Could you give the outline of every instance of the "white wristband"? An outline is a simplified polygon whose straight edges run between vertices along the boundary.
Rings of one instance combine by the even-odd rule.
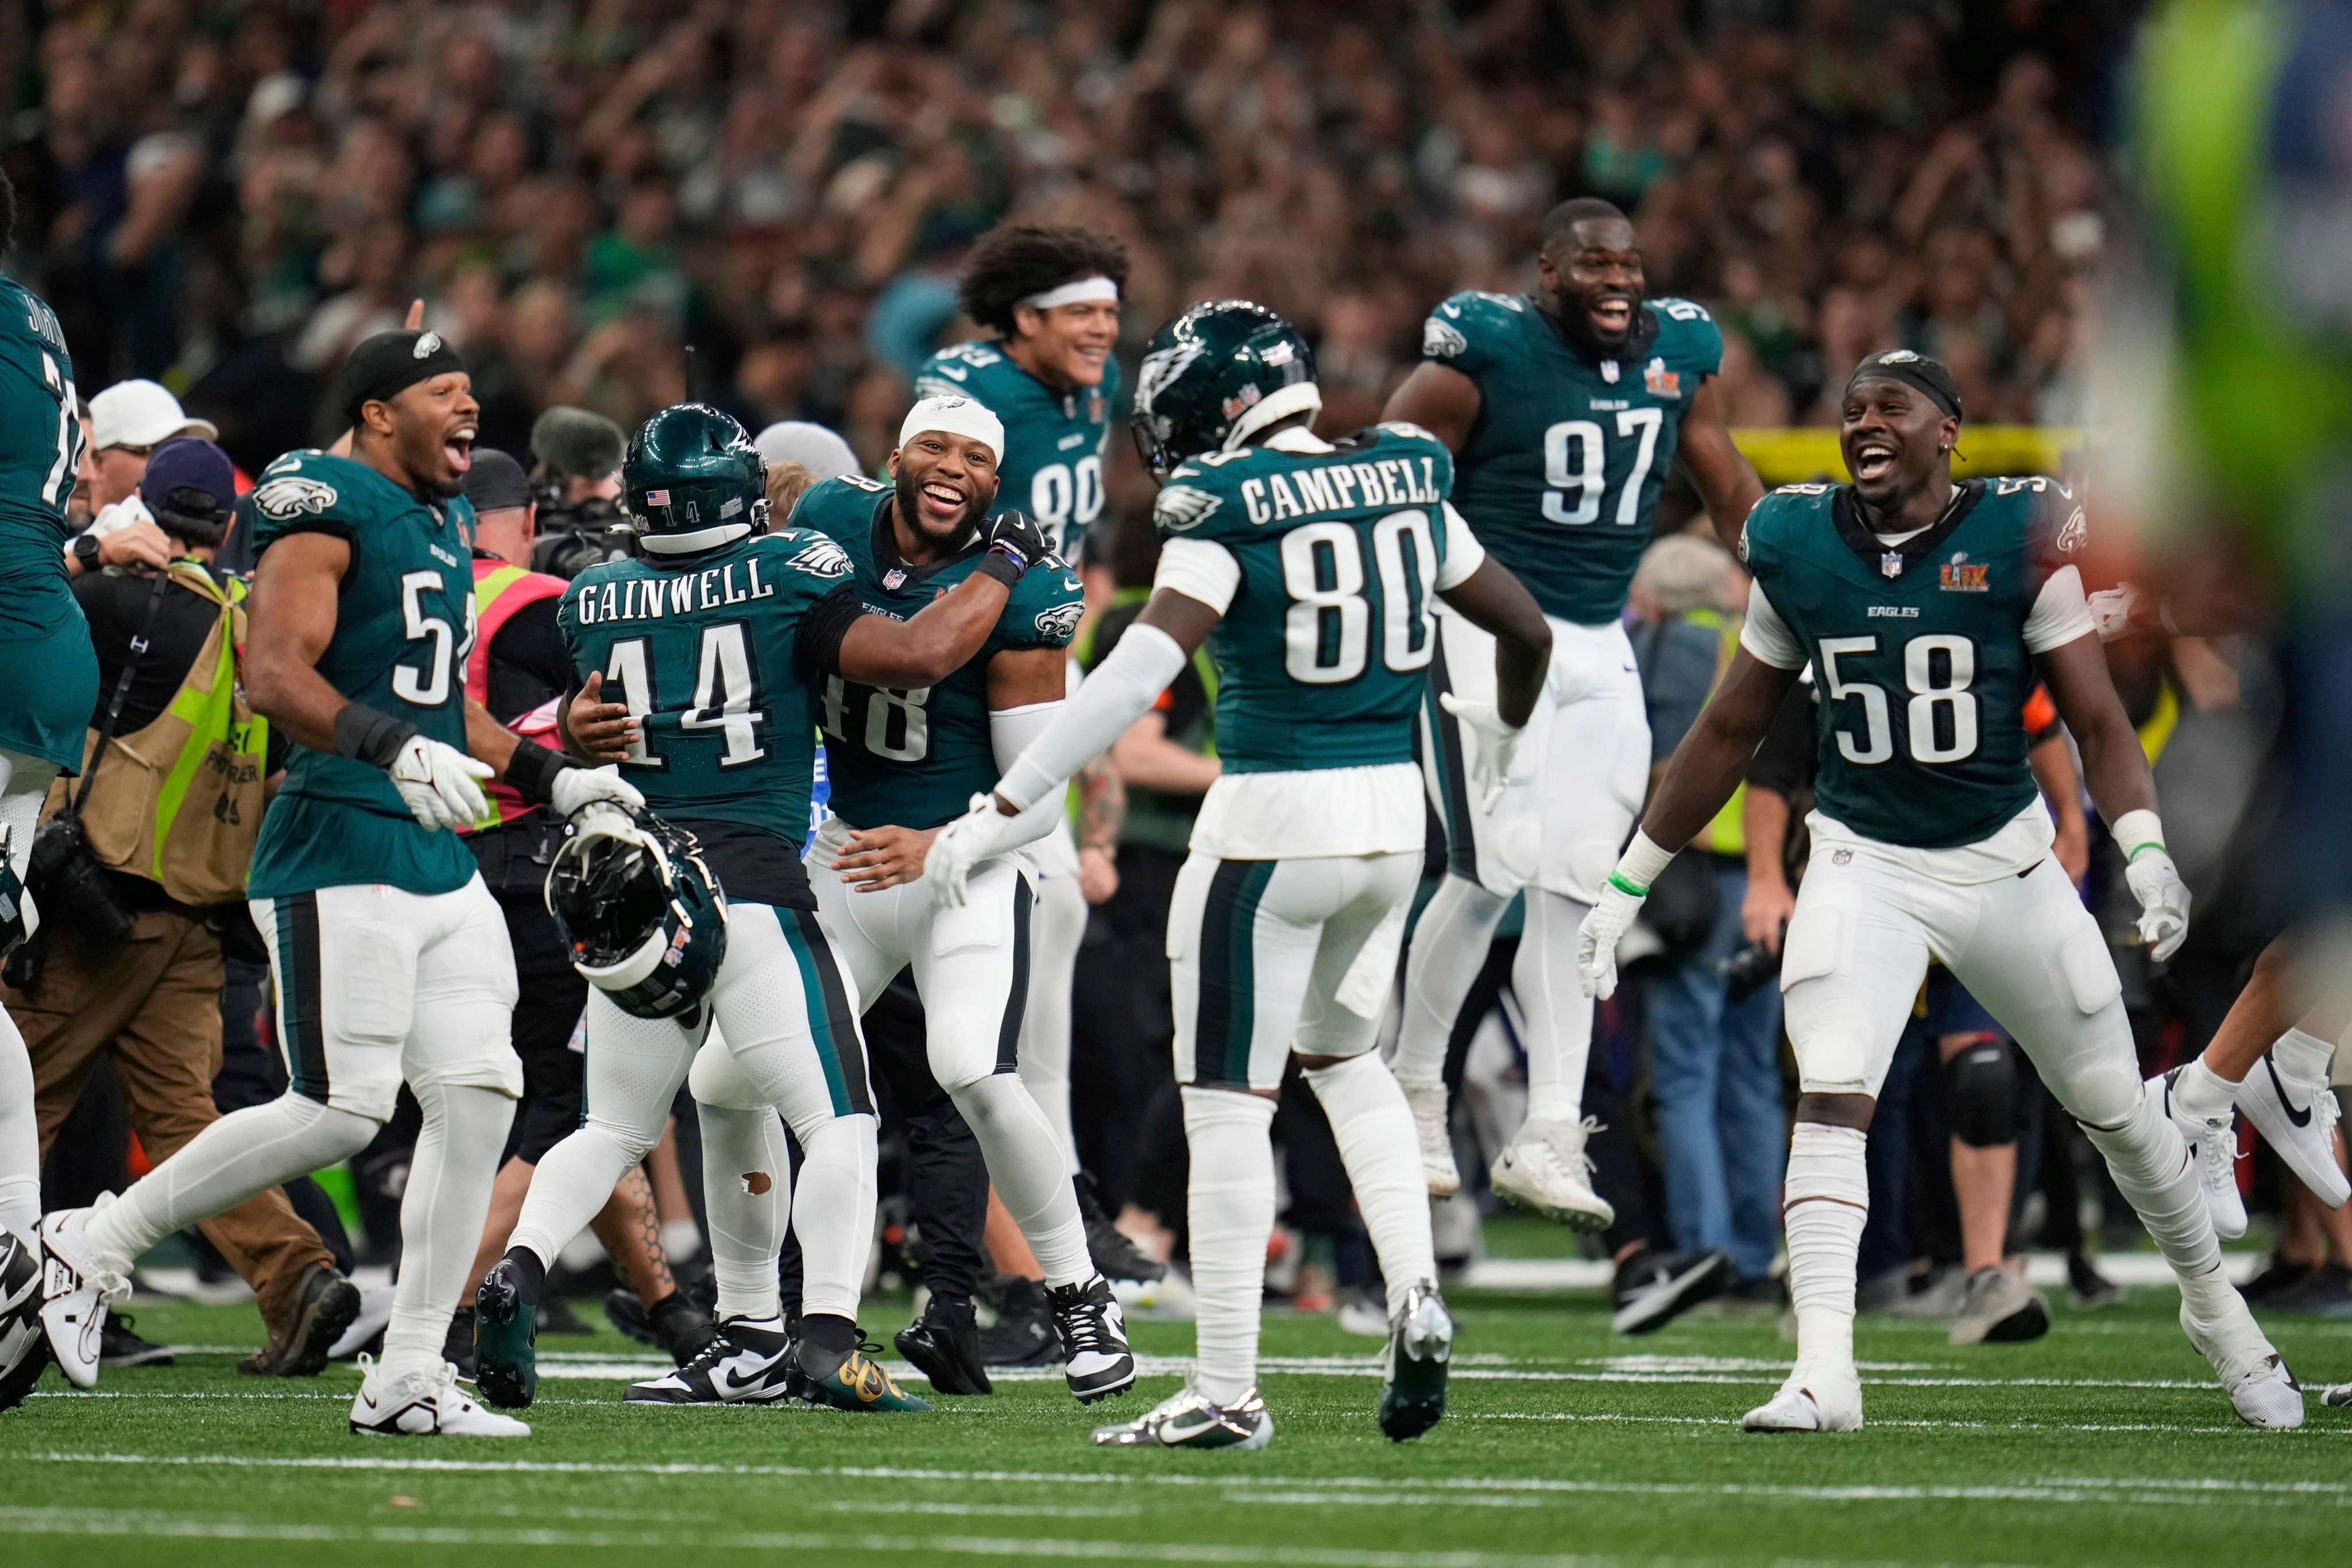
[[[2124,812],[2113,824],[2113,836],[2125,854],[2127,863],[2142,850],[2152,848],[2161,851],[2165,849],[2164,834],[2160,819],[2155,810],[2143,809]]]
[[[1677,852],[1662,848],[1638,830],[1612,874],[1612,879],[1624,891],[1644,896]]]

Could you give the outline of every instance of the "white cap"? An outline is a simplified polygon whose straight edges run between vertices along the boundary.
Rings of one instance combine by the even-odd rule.
[[[116,383],[89,398],[92,447],[99,449],[120,446],[152,448],[177,435],[192,435],[209,440],[217,438],[218,429],[210,422],[187,416],[176,398],[165,387],[149,380],[131,380]]]
[[[995,413],[973,399],[950,395],[927,398],[916,403],[902,423],[898,444],[901,446],[920,432],[936,430],[962,435],[988,444],[1000,465],[1004,452],[1004,428]]]
[[[753,444],[762,457],[772,466],[787,462],[796,463],[809,470],[818,481],[859,474],[863,470],[847,441],[828,427],[809,422],[785,421],[770,424],[760,432]]]

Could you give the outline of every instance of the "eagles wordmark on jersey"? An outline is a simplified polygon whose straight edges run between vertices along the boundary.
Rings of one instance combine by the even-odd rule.
[[[1121,375],[1117,359],[1107,360],[1101,382],[1057,392],[1020,366],[993,343],[971,341],[940,350],[918,371],[915,397],[960,396],[973,398],[993,412],[1005,426],[1006,448],[1000,459],[996,509],[1019,508],[1039,522],[1061,556],[1075,559],[1085,531],[1099,518],[1105,502],[1104,453]]]

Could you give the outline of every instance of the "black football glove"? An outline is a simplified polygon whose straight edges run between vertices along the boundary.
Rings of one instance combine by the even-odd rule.
[[[1053,553],[1053,545],[1041,526],[1025,512],[1010,508],[990,520],[982,528],[982,537],[991,551],[1003,556],[1024,571]]]

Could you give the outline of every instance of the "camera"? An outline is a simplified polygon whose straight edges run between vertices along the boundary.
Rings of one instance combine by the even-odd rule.
[[[93,946],[108,946],[128,938],[138,916],[120,896],[110,875],[89,851],[79,820],[68,813],[42,825],[36,833],[28,858],[26,882],[45,921],[58,920],[71,926]]]
[[[1725,983],[1728,997],[1735,1000],[1744,998],[1764,984],[1777,978],[1780,964],[1780,954],[1761,943],[1749,943],[1717,963],[1717,973]]]

